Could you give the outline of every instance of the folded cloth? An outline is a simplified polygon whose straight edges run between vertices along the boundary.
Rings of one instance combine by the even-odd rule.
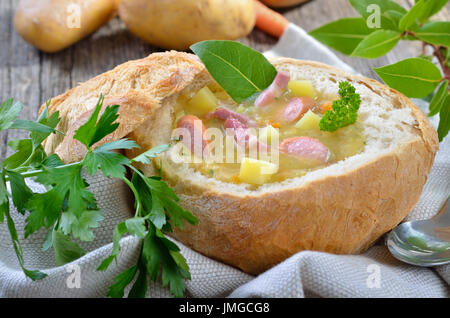
[[[187,281],[187,296],[192,297],[396,297],[450,297],[450,265],[431,268],[421,268],[402,263],[393,258],[383,244],[376,245],[362,255],[336,255],[319,252],[305,251],[297,254],[255,278],[236,269],[208,258],[178,243],[191,270],[192,280]],[[139,251],[139,240],[130,236],[121,240],[122,249],[117,264],[112,264],[107,272],[97,272],[96,268],[112,251],[112,235],[115,225],[132,216],[129,191],[121,181],[97,175],[86,178],[105,217],[100,228],[95,230],[96,238],[94,242],[82,245],[89,253],[75,262],[55,268],[53,251],[41,252],[46,233],[41,231],[26,239],[21,239],[26,266],[30,268],[42,270],[49,275],[44,280],[33,282],[25,277],[18,264],[5,223],[0,226],[0,297],[105,297],[109,287],[119,273],[135,264]],[[443,142],[419,202],[407,219],[427,219],[436,214],[450,194],[450,137]],[[341,61],[328,49],[310,37],[299,27],[291,24],[280,41],[271,51],[265,52],[267,56],[284,56],[321,61],[349,71],[354,71]],[[170,297],[169,291],[158,283],[151,283],[147,297]],[[12,207],[12,212],[18,231],[19,237],[23,238],[24,218]],[[35,191],[44,191],[41,185],[31,181],[27,184]]]

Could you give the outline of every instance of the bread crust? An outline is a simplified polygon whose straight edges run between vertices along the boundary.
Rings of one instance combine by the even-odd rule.
[[[304,182],[298,186],[267,192],[256,191],[245,194],[228,193],[173,173],[164,172],[163,176],[174,188],[181,200],[180,204],[197,216],[200,224],[193,226],[187,224],[183,230],[176,229],[172,236],[192,248],[208,256],[239,268],[248,273],[259,274],[301,250],[313,250],[341,254],[351,254],[363,252],[383,234],[397,225],[409,212],[417,202],[439,146],[436,132],[424,114],[406,97],[374,80],[349,74],[330,66],[319,63],[281,58],[274,61],[274,66],[287,65],[308,66],[325,69],[350,81],[362,83],[374,91],[382,91],[395,99],[400,107],[409,107],[417,122],[413,128],[416,132],[416,138],[401,144],[393,151],[382,155],[355,168],[337,175],[327,176]],[[152,126],[158,126],[157,118],[166,121],[170,114],[164,114],[164,106],[173,101],[174,96],[193,83],[208,80],[208,74],[201,63],[190,54],[170,52],[164,57],[155,58],[151,56],[145,59],[126,63],[58,97],[50,107],[50,112],[60,109],[63,116],[72,116],[64,120],[72,126],[80,118],[63,110],[71,105],[70,99],[76,99],[87,92],[94,96],[99,83],[112,78],[117,84],[125,80],[127,88],[130,81],[142,80],[142,73],[148,72],[135,65],[150,67],[156,76],[149,85],[144,85],[140,93],[148,96],[148,106],[145,120],[133,126],[128,136],[137,141],[144,151],[153,146]],[[59,145],[55,140],[47,140],[45,148],[51,152]],[[170,67],[173,62],[178,66],[171,73],[155,69]],[[153,173],[153,165],[139,166],[148,174]],[[66,152],[73,150],[68,134]],[[133,156],[140,152],[135,150],[126,154]],[[116,97],[118,90],[111,90]],[[128,122],[131,118],[125,118],[123,122]],[[64,160],[74,160],[70,156]],[[129,90],[122,90],[124,95]]]

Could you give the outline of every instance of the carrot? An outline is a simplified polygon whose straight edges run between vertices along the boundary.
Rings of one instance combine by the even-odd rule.
[[[332,102],[328,101],[329,102],[326,102],[320,105],[320,111],[322,114],[326,112],[327,111],[332,109]]]
[[[274,122],[276,123],[272,123],[271,126],[275,128],[280,128],[281,127],[280,123]]]
[[[276,37],[280,38],[288,26],[289,22],[284,16],[273,10],[269,8],[260,2],[256,0],[254,0],[255,4],[256,16],[256,27],[269,34]]]

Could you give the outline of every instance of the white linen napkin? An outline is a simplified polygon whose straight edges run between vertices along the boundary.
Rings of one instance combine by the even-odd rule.
[[[236,269],[206,257],[178,243],[191,269],[192,280],[188,281],[186,296],[191,297],[395,297],[450,297],[450,265],[431,268],[421,268],[402,263],[393,258],[384,245],[378,244],[361,255],[338,255],[309,251],[300,252],[255,278]],[[107,272],[99,272],[95,270],[102,260],[110,254],[113,230],[116,224],[131,216],[128,188],[119,181],[98,176],[86,178],[106,218],[95,232],[96,236],[95,242],[83,245],[89,253],[75,262],[55,268],[52,250],[44,253],[40,250],[46,234],[42,231],[27,239],[23,239],[24,218],[13,209],[12,213],[22,242],[26,267],[43,270],[50,276],[41,281],[33,282],[24,276],[18,264],[5,223],[0,226],[0,297],[105,297],[109,286],[120,272],[134,265],[139,252],[139,241],[131,235],[121,240],[122,249],[117,264],[113,264]],[[450,137],[443,141],[418,204],[406,219],[410,220],[430,218],[437,213],[450,194]],[[270,51],[266,52],[266,56],[285,56],[303,59],[317,60],[353,72],[351,68],[340,60],[328,49],[306,34],[304,30],[291,24],[278,44]],[[170,297],[169,291],[158,283],[151,283],[147,297]],[[39,184],[28,182],[35,191],[44,190]]]

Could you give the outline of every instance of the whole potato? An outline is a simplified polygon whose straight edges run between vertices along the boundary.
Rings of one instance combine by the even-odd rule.
[[[16,10],[14,22],[16,30],[22,37],[26,41],[43,51],[48,52],[55,52],[63,49],[80,40],[95,31],[110,20],[116,14],[117,4],[117,0],[21,0]]]
[[[309,0],[260,0],[264,3],[269,6],[274,7],[286,7],[296,5],[307,1]]]
[[[190,45],[203,40],[233,40],[245,36],[253,29],[255,22],[254,0],[121,0],[119,4],[119,16],[131,32],[153,45],[169,49],[186,50]]]

